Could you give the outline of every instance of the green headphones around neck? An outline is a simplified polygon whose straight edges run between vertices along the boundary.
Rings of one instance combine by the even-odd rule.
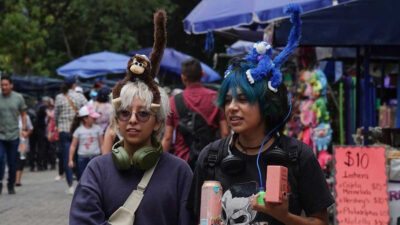
[[[112,157],[114,162],[116,166],[119,170],[128,170],[133,164],[133,166],[142,170],[147,170],[151,168],[157,161],[161,155],[163,151],[162,152],[162,147],[160,143],[156,141],[154,141],[158,147],[155,148],[151,146],[145,146],[139,149],[133,154],[132,159],[129,155],[122,145],[123,145],[123,139],[115,144],[112,148]]]

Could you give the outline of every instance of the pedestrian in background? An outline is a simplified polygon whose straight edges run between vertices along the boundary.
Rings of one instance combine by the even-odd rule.
[[[69,161],[68,165],[70,169],[74,167],[74,155],[78,145],[77,172],[77,178],[79,181],[83,172],[90,160],[97,156],[101,154],[101,149],[100,147],[103,143],[103,131],[99,126],[94,124],[95,119],[99,118],[100,115],[89,105],[84,105],[79,111],[78,115],[76,115],[72,124],[70,133],[74,135],[70,146],[69,153]]]
[[[47,122],[47,112],[50,102],[50,97],[44,96],[37,110],[36,116],[36,122],[34,126],[37,140],[36,148],[37,156],[37,167],[38,171],[47,170],[50,163],[50,169],[55,169],[55,156],[50,150],[46,132]]]
[[[96,124],[103,130],[103,136],[106,130],[106,129],[110,122],[110,118],[112,113],[112,106],[110,102],[109,101],[110,90],[111,89],[106,86],[101,86],[98,91],[96,99],[93,105],[94,109],[100,116],[96,119],[95,124]]]
[[[21,179],[25,165],[26,162],[27,154],[30,150],[29,136],[31,135],[33,130],[33,126],[29,116],[27,115],[26,117],[27,129],[25,130],[22,129],[22,119],[20,115],[18,118],[19,125],[20,131],[20,141],[18,149],[19,155],[18,153],[17,161],[17,165],[16,178],[15,185],[17,186],[21,186]]]
[[[13,84],[11,78],[7,76],[1,76],[1,82],[0,107],[0,178],[0,194],[1,194],[3,186],[2,182],[5,171],[5,164],[6,160],[5,157],[7,157],[8,169],[8,182],[7,186],[9,194],[15,194],[16,167],[18,154],[19,138],[20,130],[18,126],[18,116],[20,115],[22,119],[22,130],[27,131],[26,115],[25,111],[27,107],[21,94],[13,91]]]
[[[33,126],[33,130],[31,135],[29,136],[29,140],[30,150],[28,153],[27,163],[29,164],[30,170],[31,172],[35,171],[35,169],[37,165],[37,150],[36,148],[38,140],[36,133],[35,127],[34,126],[36,122],[37,114],[37,109],[39,105],[37,98],[32,98],[34,99],[29,99],[32,101],[26,101],[27,107],[26,113],[29,117],[31,121]]]
[[[97,81],[93,86],[93,87],[90,92],[89,95],[89,99],[90,99],[88,103],[89,105],[93,105],[96,100],[97,96],[98,96],[98,92],[99,88],[103,86],[103,83],[99,81]]]
[[[202,117],[209,129],[204,132],[198,131],[196,133],[200,139],[208,139],[201,148],[197,149],[198,152],[211,141],[217,139],[216,132],[218,129],[220,132],[220,136],[225,137],[229,135],[229,130],[226,119],[222,110],[217,107],[214,103],[217,96],[216,92],[205,87],[201,83],[201,79],[204,75],[199,61],[195,59],[188,59],[182,63],[182,73],[181,77],[182,81],[186,87],[183,92],[174,96],[170,97],[170,102],[171,114],[168,116],[167,123],[162,142],[164,152],[165,151],[170,151],[172,147],[171,145],[175,130],[176,138],[173,148],[174,154],[188,162],[192,169],[194,169],[197,159],[197,155],[194,154],[194,151],[190,152],[191,143],[187,143],[187,141],[195,137],[185,137],[184,135],[178,127],[180,123],[186,115],[180,115],[179,108],[184,107],[188,109],[187,111],[193,111],[197,113]],[[176,100],[177,96],[181,96],[183,107]]]
[[[64,172],[63,160],[61,151],[59,145],[59,137],[58,130],[55,124],[54,113],[54,99],[50,98],[50,101],[49,106],[46,113],[47,113],[47,139],[49,143],[49,147],[56,157],[58,162],[58,174],[55,178],[56,182],[62,179]]]
[[[61,93],[56,96],[54,114],[56,125],[58,129],[59,135],[59,141],[62,154],[63,157],[64,169],[66,176],[68,187],[67,193],[72,193],[74,189],[72,185],[73,183],[73,177],[72,170],[68,167],[69,155],[69,151],[71,140],[71,136],[70,132],[71,124],[75,116],[78,112],[78,109],[87,104],[87,99],[81,94],[74,91],[76,85],[75,76],[70,76],[66,78],[64,83],[61,88]]]

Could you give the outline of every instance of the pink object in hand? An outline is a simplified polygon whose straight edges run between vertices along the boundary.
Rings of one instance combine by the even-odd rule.
[[[200,225],[214,225],[221,224],[221,220],[222,206],[221,202],[222,194],[222,187],[219,181],[205,181],[202,186],[201,195],[200,218]]]
[[[281,203],[283,199],[283,194],[288,191],[288,170],[286,167],[282,166],[267,166],[266,192],[264,197],[264,201],[266,202]]]

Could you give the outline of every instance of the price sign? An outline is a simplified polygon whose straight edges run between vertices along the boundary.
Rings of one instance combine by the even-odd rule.
[[[387,225],[390,219],[389,214],[387,187],[387,179],[385,161],[385,149],[382,147],[337,147],[335,150],[335,166],[336,172],[335,177],[336,183],[335,187],[337,195],[336,197],[337,209],[337,219],[339,225],[349,225],[353,224],[368,225]]]

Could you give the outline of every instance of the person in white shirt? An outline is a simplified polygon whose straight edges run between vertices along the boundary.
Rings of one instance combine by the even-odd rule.
[[[74,155],[77,147],[78,147],[77,170],[77,179],[79,180],[84,170],[91,159],[101,154],[101,146],[103,142],[103,131],[99,126],[94,124],[95,120],[101,115],[94,111],[93,107],[89,105],[86,105],[81,108],[80,109],[78,114],[75,118],[71,126],[71,132],[73,135],[73,137],[69,151],[69,159],[68,166],[73,169],[74,165]],[[73,189],[69,191],[73,194]]]

